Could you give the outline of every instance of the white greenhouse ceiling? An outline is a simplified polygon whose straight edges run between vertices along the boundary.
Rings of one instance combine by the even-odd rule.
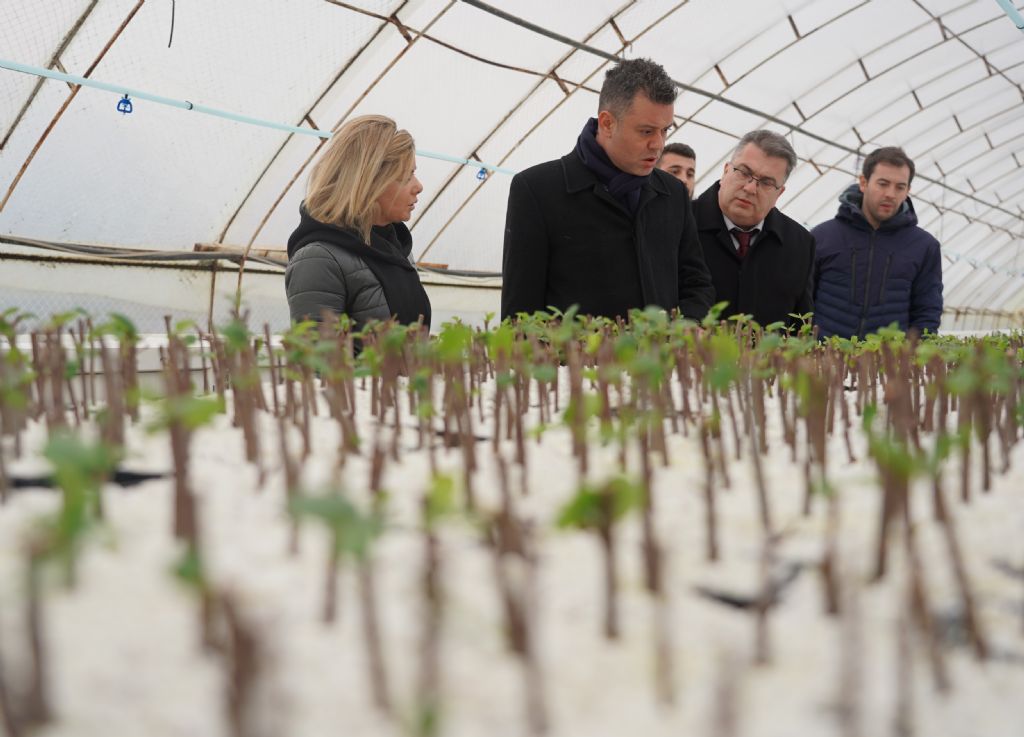
[[[413,224],[416,257],[457,270],[499,271],[509,173],[570,151],[585,120],[596,113],[597,91],[613,58],[650,57],[663,65],[682,88],[672,140],[691,144],[698,153],[698,192],[715,181],[738,135],[765,126],[789,135],[800,158],[779,208],[810,227],[834,215],[837,195],[852,181],[864,154],[880,145],[902,145],[918,165],[912,195],[923,226],[943,242],[946,306],[1012,310],[1024,309],[1024,34],[998,0],[494,0],[489,3],[447,0],[0,0],[0,237],[178,251],[209,243],[280,250],[294,226],[310,164],[330,131],[352,116],[370,112],[388,114],[416,137],[423,191]],[[119,112],[126,91],[133,112]]]

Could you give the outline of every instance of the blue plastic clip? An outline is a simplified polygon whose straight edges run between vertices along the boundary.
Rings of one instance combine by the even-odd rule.
[[[123,114],[129,114],[133,112],[133,105],[127,93],[118,101],[117,110]]]
[[[484,181],[489,177],[489,173],[485,167],[481,167],[477,173],[476,178],[480,181]]]

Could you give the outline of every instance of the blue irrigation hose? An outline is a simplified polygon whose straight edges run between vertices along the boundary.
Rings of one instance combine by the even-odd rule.
[[[1019,30],[1024,30],[1024,16],[1017,9],[1011,0],[996,0],[996,1]]]
[[[208,107],[183,100],[178,100],[96,80],[12,61],[0,58],[0,68],[2,68],[111,92],[120,96],[127,95],[132,98],[141,99],[177,108],[199,112],[247,124],[270,128],[297,134],[318,136],[324,138],[329,138],[331,133],[287,125]]]
[[[416,153],[420,156],[468,166],[478,167],[486,170],[511,175],[518,173],[515,170],[499,167],[476,160],[457,157],[445,154],[417,149]]]
[[[0,58],[0,68],[110,92],[120,96],[145,100],[177,108],[206,114],[245,124],[283,131],[294,134],[313,136],[325,139],[331,138],[332,132],[283,124],[206,106],[183,100],[179,100],[105,82]],[[478,168],[492,172],[514,175],[516,171],[474,160],[418,149],[416,153],[419,156]]]

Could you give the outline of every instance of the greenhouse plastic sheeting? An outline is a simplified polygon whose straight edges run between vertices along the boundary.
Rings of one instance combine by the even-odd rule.
[[[995,0],[597,0],[552,3],[535,0],[484,3],[441,0],[219,0],[215,3],[156,0],[4,0],[0,5],[0,59],[24,70],[0,69],[0,236],[164,250],[191,250],[197,242],[280,250],[295,224],[310,166],[330,131],[355,115],[373,112],[391,116],[416,137],[423,192],[412,223],[416,258],[460,271],[500,271],[505,201],[512,172],[570,151],[586,118],[596,113],[598,90],[613,58],[649,57],[661,63],[682,88],[672,140],[689,143],[698,151],[698,192],[715,182],[739,135],[762,126],[788,135],[801,159],[778,206],[809,227],[834,215],[838,193],[853,181],[865,153],[880,145],[902,145],[918,165],[912,195],[923,226],[941,239],[948,309],[1014,311],[1024,308],[1022,237],[1024,230],[1024,37]],[[30,68],[87,79],[90,85],[42,77]],[[118,92],[89,86],[94,82],[143,93],[125,102]],[[180,108],[151,101],[147,95],[179,102]]]

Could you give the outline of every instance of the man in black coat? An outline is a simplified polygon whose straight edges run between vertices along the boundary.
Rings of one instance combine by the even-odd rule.
[[[598,117],[590,119],[579,137],[575,150],[560,159],[532,167],[513,177],[509,194],[503,255],[502,318],[552,308],[564,311],[575,304],[583,314],[627,317],[630,310],[653,305],[667,310],[678,309],[686,318],[701,319],[712,303],[713,289],[701,255],[687,187],[655,166],[673,120],[677,88],[661,66],[647,59],[624,60],[608,72],[600,95]]]
[[[723,318],[736,314],[749,314],[762,326],[777,322],[795,325],[799,322],[790,314],[805,314],[813,311],[813,266],[815,262],[815,244],[813,236],[802,226],[776,209],[775,204],[785,188],[785,183],[797,162],[796,154],[784,136],[766,130],[756,130],[744,136],[725,165],[721,179],[701,195],[694,204],[699,237],[716,292],[715,302],[728,301]]]

